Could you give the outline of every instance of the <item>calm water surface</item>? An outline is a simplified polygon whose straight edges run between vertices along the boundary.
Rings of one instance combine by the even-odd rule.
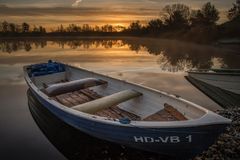
[[[231,47],[209,46],[192,44],[176,41],[133,38],[128,38],[114,39],[108,38],[102,39],[98,38],[90,39],[79,39],[73,40],[65,38],[64,40],[52,39],[47,41],[42,39],[20,40],[0,40],[0,115],[0,159],[66,159],[49,141],[40,130],[34,121],[28,107],[27,88],[23,78],[22,66],[29,64],[41,62],[45,62],[49,59],[60,61],[118,78],[144,85],[170,93],[178,95],[212,110],[220,109],[219,106],[191,85],[184,77],[186,75],[185,71],[192,68],[200,68],[204,69],[211,68],[240,68],[240,59],[239,46]]]

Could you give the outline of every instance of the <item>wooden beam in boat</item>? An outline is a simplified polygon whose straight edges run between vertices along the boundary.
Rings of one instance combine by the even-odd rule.
[[[138,97],[142,95],[142,93],[132,90],[125,90],[108,96],[97,99],[93,101],[88,102],[77,106],[72,107],[73,109],[87,113],[88,113],[92,114],[104,109],[111,107],[118,104],[134,98]]]
[[[87,88],[100,85],[107,84],[107,82],[99,79],[93,78],[86,78],[84,79],[76,80],[68,82],[55,84],[50,86],[49,87],[45,89],[45,93],[49,96],[55,96],[61,94],[67,93],[69,92],[73,92],[78,90]]]

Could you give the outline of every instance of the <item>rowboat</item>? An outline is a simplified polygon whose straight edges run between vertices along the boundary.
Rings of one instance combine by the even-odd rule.
[[[59,152],[65,157],[70,160],[77,159],[85,160],[88,159],[98,159],[96,160],[105,159],[120,159],[119,156],[123,159],[136,159],[140,160],[151,159],[158,159],[165,160],[171,158],[168,156],[166,156],[148,152],[141,150],[135,149],[102,140],[89,135],[84,133],[77,129],[70,126],[62,121],[42,105],[38,101],[29,89],[27,92],[29,110],[35,122],[44,135]]]
[[[211,85],[231,92],[236,94],[240,94],[240,70],[238,69],[231,69],[233,70],[227,69],[212,69],[210,70],[192,70],[188,72],[188,76],[189,76],[196,79]]]
[[[24,66],[24,77],[31,91],[39,102],[57,117],[67,124],[87,134],[100,139],[143,150],[167,155],[184,156],[193,156],[208,148],[225,129],[229,125],[231,121],[221,116],[198,105],[183,99],[180,97],[133,83],[117,79],[81,68],[62,63],[50,61],[47,63],[36,64]]]

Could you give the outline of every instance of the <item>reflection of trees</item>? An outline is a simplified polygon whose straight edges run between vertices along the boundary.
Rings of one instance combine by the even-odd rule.
[[[67,48],[76,49],[80,48],[85,49],[106,49],[126,47],[133,51],[137,53],[142,50],[147,52],[150,54],[158,56],[157,62],[163,70],[169,68],[172,70],[186,70],[192,68],[191,67],[205,69],[210,68],[214,65],[212,59],[216,57],[222,59],[222,65],[232,68],[238,68],[239,66],[238,57],[234,56],[227,56],[232,53],[209,46],[199,45],[181,42],[177,41],[165,40],[145,39],[129,38],[123,38],[122,40],[114,39],[89,39],[76,39],[75,40],[69,39],[61,39],[63,40],[54,39],[50,41],[44,40],[0,40],[0,51],[10,53],[20,50],[31,51],[32,49],[43,48],[49,45],[53,45],[57,46],[61,48]]]
[[[162,52],[158,57],[157,62],[162,70],[174,72],[181,71],[186,71],[192,68],[192,64],[190,60],[185,59],[181,59],[177,60],[178,61],[174,64],[171,62],[169,58],[165,55],[167,53]]]
[[[99,48],[110,49],[114,47],[118,48],[123,46],[124,45],[121,40],[112,40],[92,39],[83,39],[79,40],[61,40],[53,41],[53,44],[57,44],[59,47],[64,48],[66,46],[72,49],[82,48],[84,49]]]
[[[123,42],[120,40],[111,40],[105,39],[107,40],[97,39],[98,40],[90,39],[82,39],[80,40],[55,40],[51,41],[51,45],[56,45],[62,48],[68,47],[72,49],[82,48],[84,49],[99,48],[110,49],[114,47],[118,48],[124,46]],[[20,50],[31,51],[32,49],[43,48],[46,46],[47,46],[48,41],[46,40],[0,40],[0,50],[3,52],[11,53]],[[131,48],[131,50],[140,50],[140,47],[139,49],[135,48]]]
[[[13,53],[11,52],[16,52],[20,50],[24,50],[27,51],[27,52],[32,50],[32,48],[44,48],[47,44],[47,42],[45,41],[36,41],[20,40],[0,40],[0,49],[2,52]]]
[[[144,48],[148,53],[159,56],[157,61],[161,68],[172,68],[173,66],[179,68],[176,70],[185,70],[194,67],[194,68],[207,69],[211,68],[213,65],[212,58],[217,57],[224,59],[222,63],[231,68],[235,68],[239,67],[239,64],[236,59],[232,58],[233,57],[237,57],[233,55],[231,57],[231,52],[221,49],[210,46],[200,45],[176,41],[166,40],[158,40],[150,39],[144,40],[128,39],[124,39],[123,43],[128,45],[130,49],[131,49],[137,52],[139,47],[140,48]],[[136,48],[138,49],[133,49]]]

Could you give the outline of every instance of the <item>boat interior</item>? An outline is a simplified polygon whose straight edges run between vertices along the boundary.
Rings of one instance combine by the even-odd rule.
[[[182,101],[177,97],[165,94],[137,85],[96,73],[82,69],[77,68],[65,65],[63,71],[49,74],[32,75],[33,72],[31,68],[27,69],[29,76],[34,84],[51,99],[65,106],[75,110],[111,119],[128,119],[134,121],[182,121],[199,118],[205,114],[205,111],[191,105]]]

